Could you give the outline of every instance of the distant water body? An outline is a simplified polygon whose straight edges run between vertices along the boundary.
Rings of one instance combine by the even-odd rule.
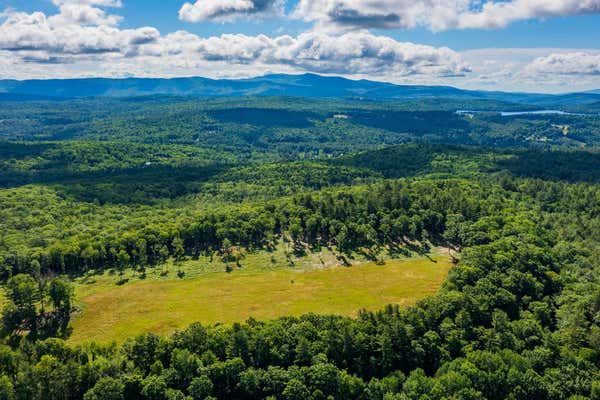
[[[487,113],[498,113],[502,116],[507,116],[530,115],[543,115],[547,114],[560,115],[588,115],[581,113],[572,113],[559,110],[546,110],[524,111],[491,111],[485,110],[457,110],[456,113],[459,114]]]
[[[504,116],[527,115],[551,114],[564,115],[580,115],[582,114],[571,113],[558,110],[538,110],[536,111],[524,111],[504,112],[500,112],[501,115]]]

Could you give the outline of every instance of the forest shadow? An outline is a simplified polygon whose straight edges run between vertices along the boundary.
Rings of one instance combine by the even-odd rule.
[[[600,153],[596,151],[561,151],[555,150],[549,151],[545,151],[523,150],[525,151],[515,151],[514,156],[508,159],[500,160],[496,162],[499,168],[503,169],[518,177],[536,178],[549,181],[560,180],[571,182],[577,182],[596,183],[600,182]]]
[[[321,115],[311,112],[293,111],[282,109],[256,108],[229,108],[209,111],[207,114],[220,121],[238,124],[245,124],[263,127],[307,128],[313,126],[312,120],[317,119],[324,119]]]
[[[0,174],[0,187],[9,188],[14,188],[30,184],[39,184],[52,185],[53,189],[61,196],[75,201],[90,202],[101,204],[111,203],[118,204],[152,204],[161,199],[172,199],[201,191],[202,184],[232,167],[231,166],[216,164],[207,166],[155,166],[106,171],[94,171],[88,172],[59,170],[46,170],[28,174],[13,174],[8,178]]]
[[[375,112],[358,112],[352,113],[352,121],[358,124],[368,127],[387,130],[392,132],[403,133],[408,132],[419,135],[430,134],[445,134],[450,130],[467,132],[470,128],[469,123],[454,112],[448,111],[397,111],[393,110],[379,111]]]
[[[109,203],[118,204],[152,204],[161,199],[174,199],[186,195],[200,192],[203,184],[219,174],[230,168],[230,166],[220,165],[214,165],[203,167],[194,167],[186,166],[182,167],[162,166],[146,169],[145,168],[124,170],[107,176],[102,174],[93,174],[82,179],[75,178],[64,181],[55,181],[55,189],[61,194],[77,201],[92,202],[103,204]]]

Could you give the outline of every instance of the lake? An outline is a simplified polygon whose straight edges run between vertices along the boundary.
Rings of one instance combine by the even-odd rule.
[[[547,114],[562,115],[586,115],[579,113],[572,113],[559,110],[552,110],[518,111],[500,111],[478,110],[457,110],[456,113],[459,114],[487,113],[498,113],[502,116],[507,116],[530,115],[543,115]]]

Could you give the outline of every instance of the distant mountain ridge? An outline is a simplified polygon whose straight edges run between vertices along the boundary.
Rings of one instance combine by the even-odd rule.
[[[36,80],[0,80],[0,101],[28,101],[48,99],[67,99],[91,97],[113,97],[117,98],[156,95],[213,97],[280,96],[294,96],[312,98],[357,98],[399,100],[411,100],[427,98],[482,99],[541,106],[554,106],[587,104],[600,101],[600,91],[594,91],[556,95],[491,91],[464,90],[448,86],[402,85],[366,80],[352,80],[340,77],[323,76],[312,74],[294,75],[274,74],[260,77],[235,80],[231,79],[213,79],[198,77],[164,79],[165,78],[127,78],[121,79],[99,78]]]

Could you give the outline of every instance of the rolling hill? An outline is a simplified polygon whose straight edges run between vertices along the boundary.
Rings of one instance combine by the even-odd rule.
[[[9,99],[16,101],[33,100],[39,97],[61,99],[92,97],[127,97],[157,95],[166,95],[212,97],[281,96],[281,95],[314,98],[356,98],[406,100],[432,98],[493,100],[544,107],[586,104],[600,101],[600,93],[594,92],[576,93],[557,95],[479,91],[465,90],[447,86],[401,85],[365,80],[352,80],[340,77],[321,76],[313,74],[293,75],[276,74],[253,78],[235,80],[225,79],[219,80],[197,77],[166,79],[152,78],[137,78],[115,79],[98,78],[55,80],[0,80],[0,100]]]

